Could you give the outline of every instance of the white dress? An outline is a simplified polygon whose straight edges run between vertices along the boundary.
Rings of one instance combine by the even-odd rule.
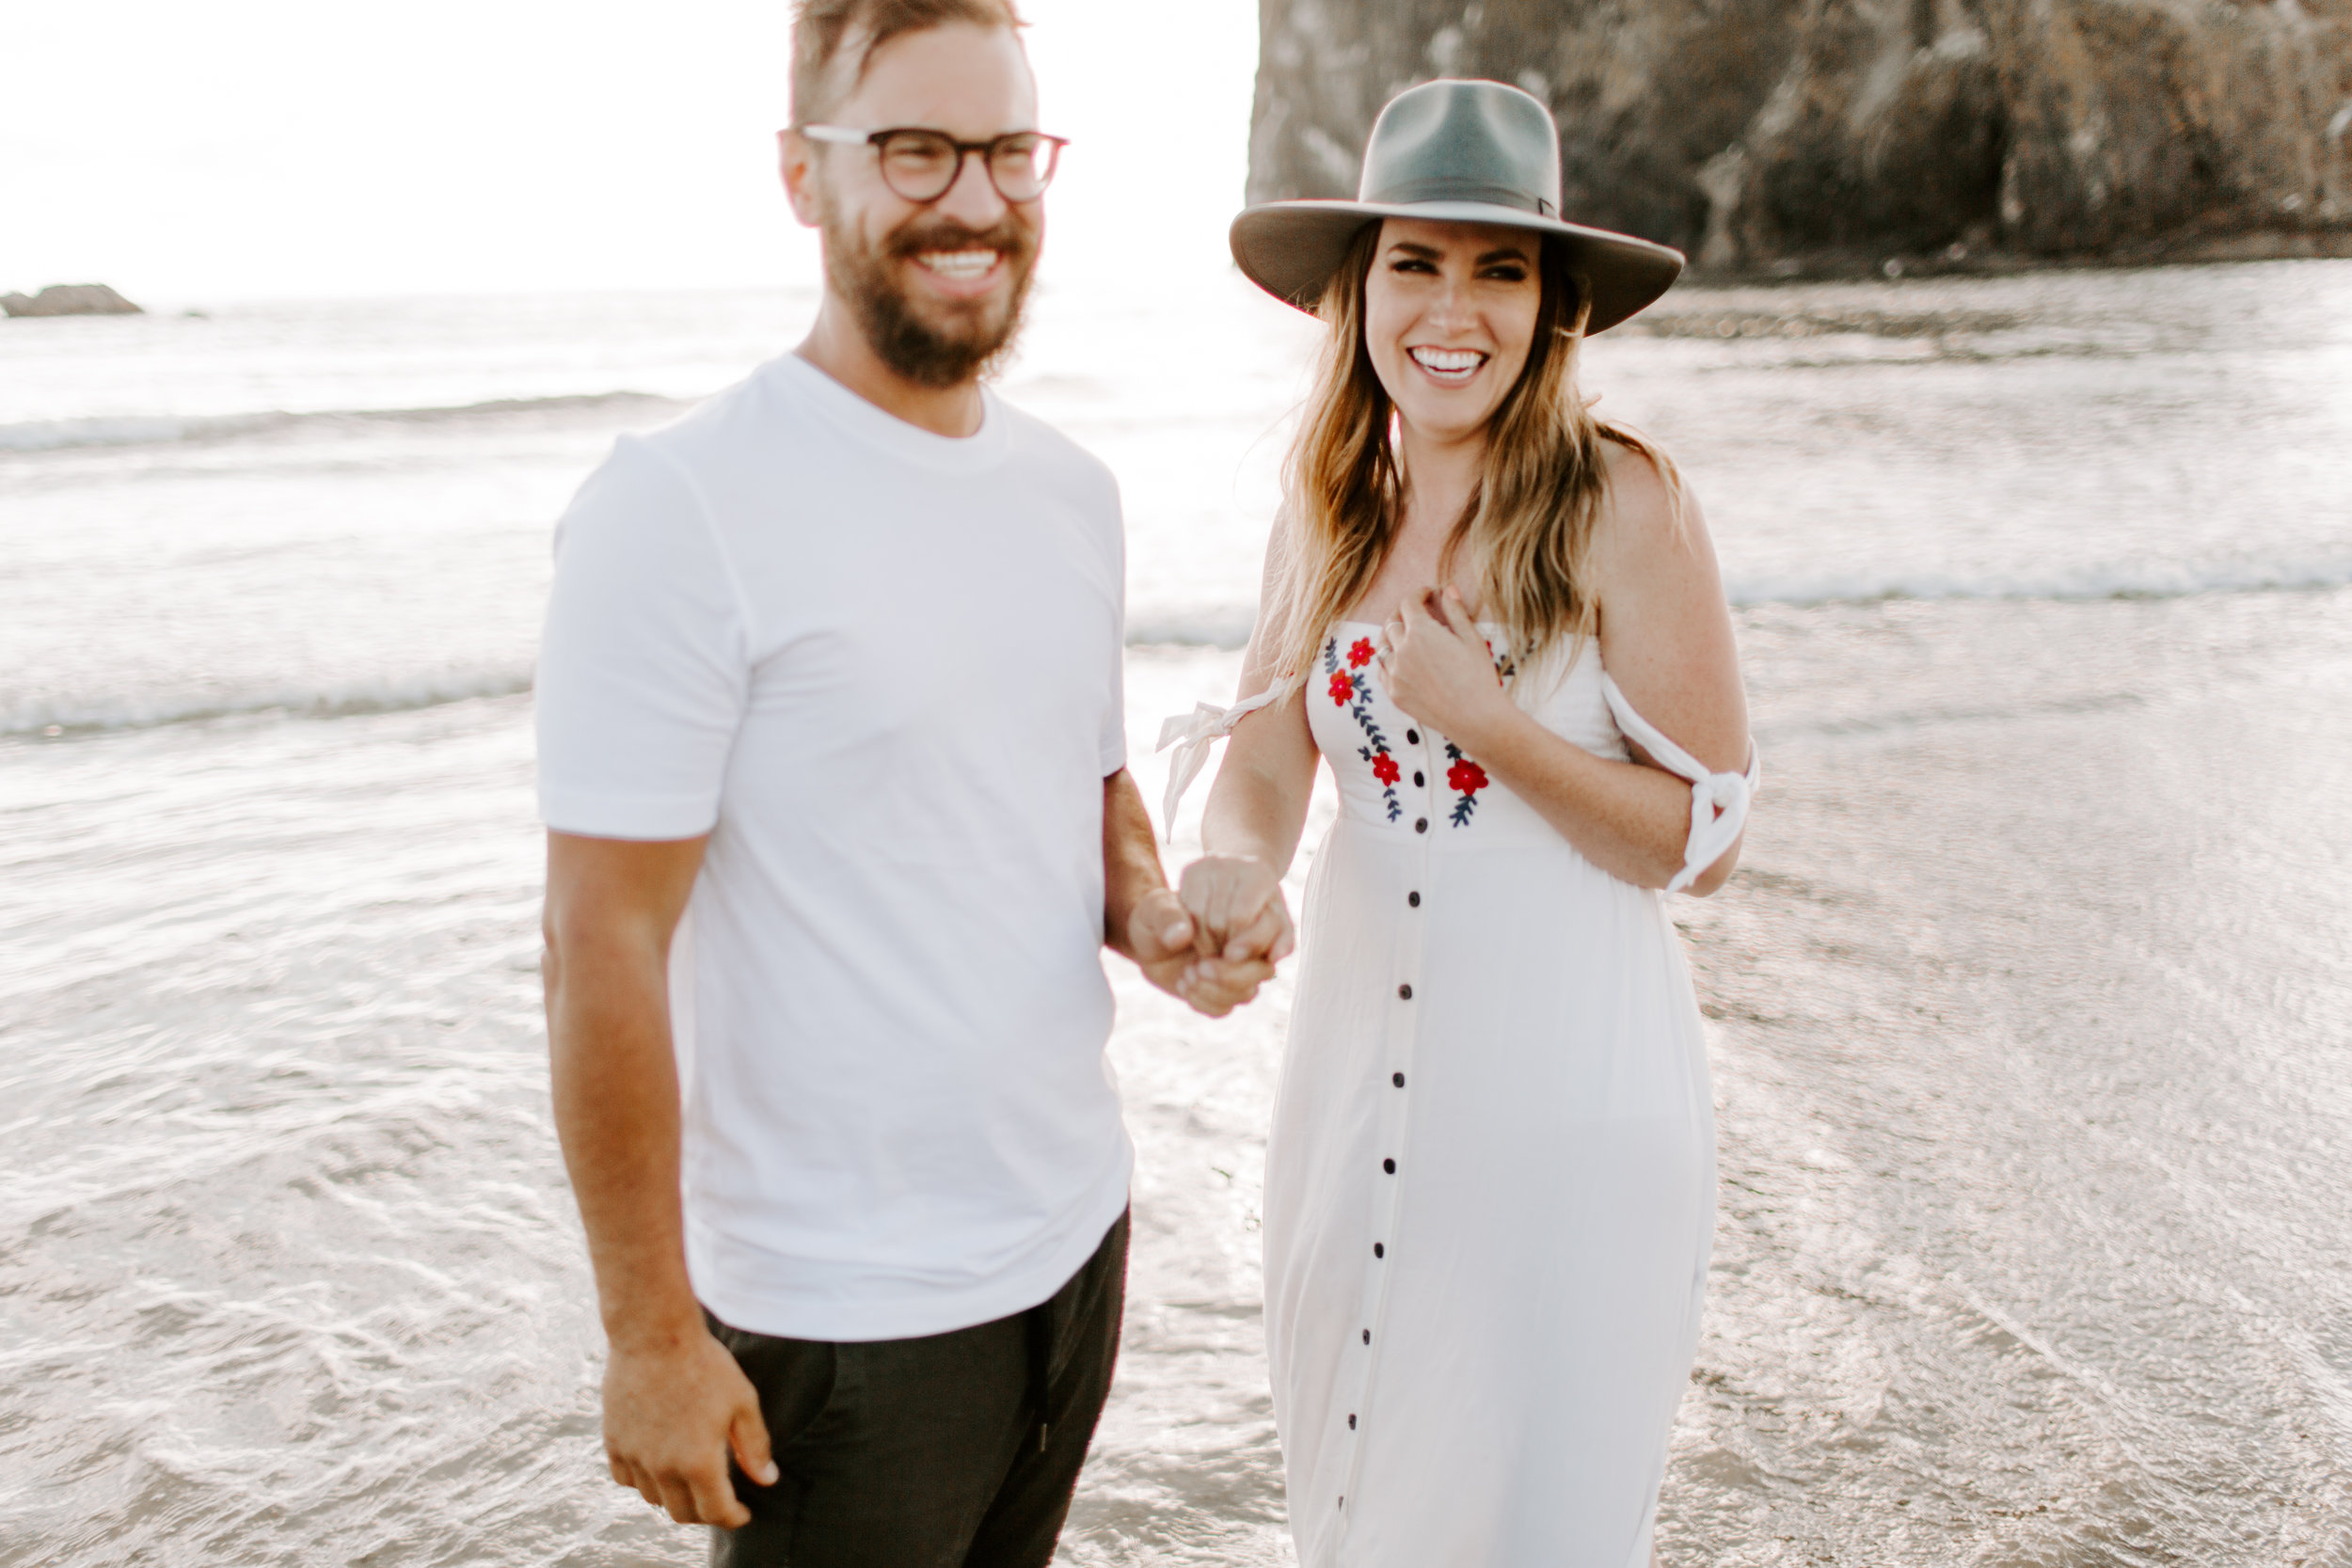
[[[1343,622],[1304,691],[1314,740],[1337,777],[1341,814],[1315,855],[1301,918],[1302,958],[1267,1163],[1263,1217],[1266,1327],[1292,1527],[1303,1568],[1645,1568],[1669,1434],[1692,1361],[1712,1228],[1714,1180],[1711,1103],[1700,1017],[1663,896],[1598,870],[1528,805],[1387,700],[1371,657],[1376,626]],[[1625,705],[1590,641],[1548,694],[1520,699],[1552,731],[1605,758],[1628,756],[1620,722],[1660,761],[1697,782],[1689,875],[1710,863],[1738,833],[1756,775],[1708,775]],[[1164,738],[1192,741],[1180,773],[1240,714],[1208,709]]]

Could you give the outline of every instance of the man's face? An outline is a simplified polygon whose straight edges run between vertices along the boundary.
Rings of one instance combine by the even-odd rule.
[[[806,191],[795,190],[796,204],[822,229],[828,286],[851,310],[871,348],[894,372],[920,385],[945,388],[968,380],[1006,349],[1017,332],[1042,231],[1041,201],[1009,204],[996,191],[979,156],[967,157],[952,187],[935,201],[918,204],[900,198],[883,181],[875,149],[830,144],[818,150]],[[900,35],[872,53],[857,87],[826,117],[829,123],[871,130],[914,126],[941,131],[961,141],[980,142],[1009,132],[1036,129],[1034,82],[1018,41],[1010,31],[958,24]]]

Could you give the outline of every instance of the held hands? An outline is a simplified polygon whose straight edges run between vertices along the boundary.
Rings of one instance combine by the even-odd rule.
[[[731,1453],[743,1473],[758,1485],[771,1485],[778,1476],[755,1389],[729,1353],[697,1323],[691,1332],[658,1347],[612,1346],[603,1386],[604,1433],[609,1468],[615,1483],[632,1488],[680,1524],[704,1523],[736,1529],[751,1522],[751,1513],[736,1497],[726,1464]]]
[[[1180,878],[1179,895],[1200,933],[1202,943],[1230,963],[1261,961],[1268,971],[1295,949],[1295,933],[1278,877],[1266,863],[1253,856],[1208,853],[1187,866]]]
[[[1449,587],[1442,591],[1428,590],[1403,604],[1385,626],[1377,662],[1391,700],[1407,715],[1475,749],[1483,734],[1517,712],[1502,686],[1489,646],[1478,630],[1458,591]]]
[[[1249,1001],[1295,946],[1295,934],[1278,879],[1263,862],[1245,856],[1205,855],[1183,873],[1179,891],[1156,890],[1139,901],[1130,920],[1130,947],[1148,978],[1209,1017],[1221,1017]]]
[[[1273,974],[1275,962],[1289,951],[1287,913],[1282,913],[1280,950],[1221,940],[1197,921],[1189,897],[1161,887],[1143,895],[1129,916],[1127,949],[1151,982],[1183,1000],[1206,1016],[1217,1019],[1254,998],[1260,986]],[[1192,872],[1186,871],[1185,883],[1190,888]]]

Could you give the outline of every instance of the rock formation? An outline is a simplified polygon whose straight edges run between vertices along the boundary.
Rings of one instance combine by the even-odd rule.
[[[1382,103],[1411,83],[1447,74],[1513,81],[1549,103],[1562,127],[1567,214],[1677,245],[1708,268],[1786,270],[1899,258],[2138,256],[2213,253],[2255,235],[2271,253],[2352,250],[2352,0],[1261,0],[1262,46],[1251,141],[1249,199],[1354,195],[1359,150]]]
[[[29,317],[100,314],[109,315],[143,313],[140,308],[105,284],[61,284],[46,287],[34,295],[12,293],[0,295],[0,311],[10,317]]]

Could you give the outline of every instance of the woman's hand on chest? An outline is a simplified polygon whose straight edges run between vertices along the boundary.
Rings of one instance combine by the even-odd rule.
[[[1491,649],[1456,589],[1431,590],[1407,598],[1384,628],[1377,662],[1390,699],[1409,717],[1474,750],[1499,726],[1523,718],[1505,691]]]

